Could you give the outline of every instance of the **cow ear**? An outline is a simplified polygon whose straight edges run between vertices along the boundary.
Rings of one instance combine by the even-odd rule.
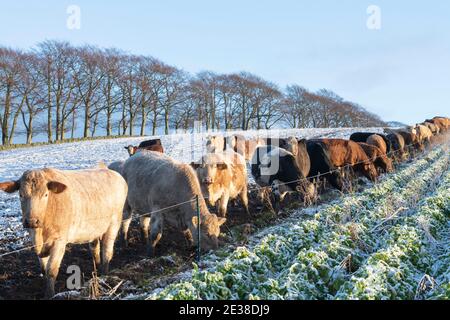
[[[218,217],[218,225],[219,227],[225,223],[226,222],[226,218],[222,217]]]
[[[20,188],[20,183],[17,181],[7,181],[9,182],[0,183],[0,190],[1,190],[8,193],[13,193],[19,190]]]
[[[128,150],[128,147],[126,146],[125,145],[124,149]]]
[[[200,167],[200,164],[193,162],[191,162],[190,165],[192,168],[197,169]]]
[[[47,188],[52,192],[57,194],[61,193],[65,191],[67,187],[65,184],[59,182],[53,181],[47,183]]]
[[[225,163],[218,163],[217,166],[218,169],[221,170],[226,170],[228,167],[229,166]]]

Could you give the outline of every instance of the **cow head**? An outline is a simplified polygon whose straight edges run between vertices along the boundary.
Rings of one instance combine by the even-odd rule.
[[[129,146],[124,147],[128,152],[130,157],[136,153],[138,149],[138,147],[131,145],[127,145]]]
[[[220,228],[222,224],[226,222],[226,218],[221,218],[214,214],[209,214],[201,216],[201,225],[200,223],[201,230],[200,234],[201,238],[201,248],[207,251],[217,249],[218,245],[218,239],[220,235]],[[198,219],[195,215],[192,219],[193,224],[198,227]],[[195,241],[198,241],[194,235]]]
[[[377,180],[378,174],[378,173],[374,164],[370,161],[371,162],[366,162],[362,164],[363,168],[363,172],[366,177],[370,180],[374,182]]]
[[[221,136],[211,136],[207,138],[206,149],[208,153],[213,153],[223,151],[225,147],[225,138]]]
[[[291,136],[285,140],[286,144],[284,148],[295,156],[297,156],[299,147],[298,146],[298,141],[295,137]]]
[[[383,156],[383,160],[384,162],[386,167],[385,170],[388,173],[392,173],[394,170],[394,168],[392,160],[385,155]]]
[[[61,193],[66,190],[67,186],[62,183],[56,181],[48,180],[43,172],[39,170],[26,171],[19,181],[0,183],[0,190],[10,193],[19,191],[22,213],[23,227],[32,229],[41,228],[47,211],[48,201],[53,195]]]
[[[212,188],[216,182],[219,177],[223,176],[223,171],[228,170],[228,164],[219,161],[212,155],[207,155],[202,158],[202,163],[191,163],[191,166],[196,170],[199,181],[202,188],[207,195],[208,201],[210,205],[215,205],[216,201]]]

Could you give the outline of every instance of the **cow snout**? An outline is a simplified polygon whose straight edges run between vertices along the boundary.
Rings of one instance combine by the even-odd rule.
[[[203,183],[206,185],[210,185],[213,184],[213,181],[211,177],[208,177],[203,179]]]
[[[40,221],[37,219],[24,219],[23,224],[24,228],[29,229],[34,229],[39,228],[40,224]]]

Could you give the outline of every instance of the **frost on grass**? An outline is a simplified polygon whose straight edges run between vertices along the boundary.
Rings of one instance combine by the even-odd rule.
[[[450,155],[440,147],[424,158],[404,167],[375,186],[360,193],[346,196],[339,202],[325,206],[308,218],[294,220],[263,230],[263,236],[255,235],[257,240],[247,247],[240,247],[229,253],[225,258],[204,270],[194,269],[191,279],[173,284],[150,294],[149,299],[403,299],[426,298],[449,298],[449,267],[448,244],[449,198],[448,194],[450,174],[448,167]],[[429,272],[437,284],[433,287],[420,284]],[[431,186],[435,180],[442,180],[436,190]],[[418,196],[426,199],[419,202],[412,201]]]

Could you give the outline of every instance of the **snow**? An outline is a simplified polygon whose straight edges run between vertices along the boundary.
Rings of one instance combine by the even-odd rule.
[[[187,163],[198,160],[205,152],[206,136],[219,133],[203,133],[195,134],[181,133],[158,137],[139,137],[89,141],[25,148],[6,151],[0,151],[0,181],[4,181],[18,179],[26,170],[50,167],[61,169],[81,169],[93,167],[102,162],[108,164],[114,161],[125,160],[129,157],[124,147],[131,144],[135,145],[144,140],[154,138],[161,138],[166,153],[178,160]],[[26,231],[22,228],[19,198],[17,194],[8,194],[0,192],[0,253],[17,249],[29,244]],[[374,132],[382,132],[383,128],[344,128],[336,129],[329,128],[325,129],[308,129],[268,130],[237,132],[249,138],[254,137],[283,137],[294,136],[308,139],[321,137],[348,138],[351,133],[359,131]]]

